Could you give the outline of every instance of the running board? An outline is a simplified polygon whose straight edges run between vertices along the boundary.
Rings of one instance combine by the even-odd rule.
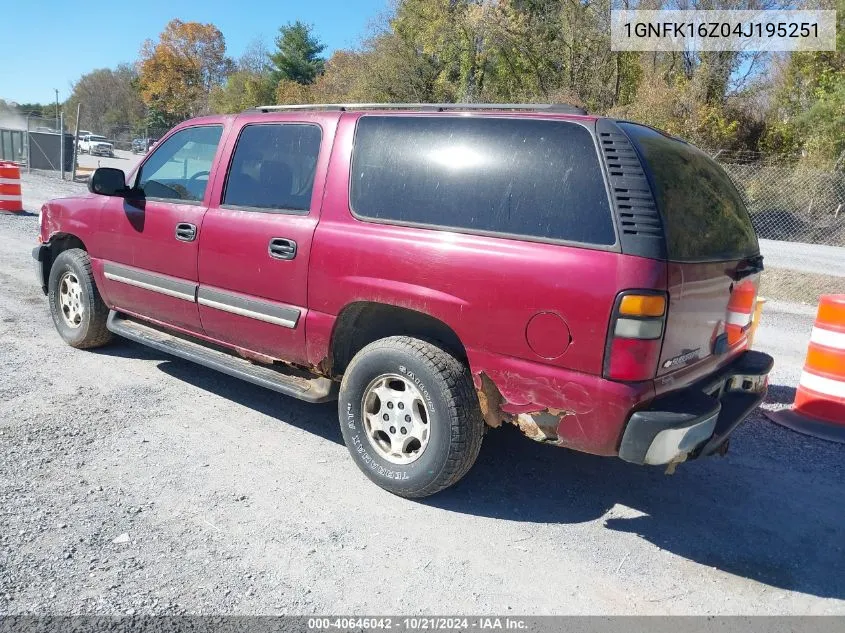
[[[117,335],[158,350],[202,365],[243,380],[304,401],[315,403],[337,400],[338,384],[325,377],[308,377],[296,375],[265,366],[258,365],[239,357],[185,337],[174,335],[143,322],[118,313],[113,310],[109,313],[107,328]]]

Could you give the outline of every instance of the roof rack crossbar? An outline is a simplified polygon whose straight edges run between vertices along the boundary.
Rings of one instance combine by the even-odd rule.
[[[422,110],[427,111],[476,110],[480,111],[487,110],[531,110],[557,113],[578,114],[587,114],[586,110],[570,104],[496,104],[486,103],[482,104],[470,103],[338,103],[334,104],[311,104],[259,106],[248,111],[257,112],[298,111],[316,110],[327,111],[371,110]]]

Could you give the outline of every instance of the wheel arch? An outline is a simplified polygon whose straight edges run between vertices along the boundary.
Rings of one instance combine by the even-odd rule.
[[[53,263],[60,254],[68,249],[78,248],[87,252],[87,248],[81,238],[73,234],[69,233],[57,232],[52,235],[47,243],[43,245],[45,247],[40,260],[41,268],[42,291],[47,295],[47,287]]]
[[[467,363],[467,352],[460,338],[453,328],[443,321],[426,313],[403,307],[383,303],[367,301],[359,301],[348,304],[340,311],[332,329],[328,354],[332,375],[339,376],[343,374],[352,358],[369,343],[392,336],[409,336],[430,342],[445,350],[464,363]]]

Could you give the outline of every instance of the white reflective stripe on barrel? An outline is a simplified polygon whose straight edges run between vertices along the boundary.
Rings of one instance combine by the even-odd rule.
[[[729,311],[727,315],[727,322],[732,325],[745,326],[749,324],[752,320],[752,316],[749,312],[748,314],[740,312]]]
[[[813,327],[810,340],[811,342],[831,348],[845,350],[845,332],[838,332],[817,327]]]
[[[18,194],[16,195],[6,195],[0,194],[0,201],[12,201],[21,202],[22,200],[22,196]]]
[[[845,398],[845,381],[839,381],[813,374],[805,370],[802,372],[799,383],[800,386],[824,395],[840,398]]]

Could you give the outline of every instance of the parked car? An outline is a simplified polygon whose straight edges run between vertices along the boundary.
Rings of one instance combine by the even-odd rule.
[[[156,140],[151,138],[137,138],[132,141],[131,150],[133,154],[145,153],[155,144]]]
[[[108,343],[113,333],[308,402],[337,400],[341,431],[354,461],[368,477],[387,490],[410,498],[427,496],[459,481],[476,461],[486,429],[511,423],[536,441],[636,463],[666,466],[726,451],[730,434],[764,398],[772,357],[748,349],[747,339],[762,265],[756,235],[740,195],[720,167],[694,146],[646,126],[549,106],[455,106],[268,108],[235,115],[193,119],[172,130],[128,176],[118,169],[100,168],[90,178],[90,195],[46,203],[40,221],[39,278],[60,336],[74,348],[94,348]]]
[[[102,136],[92,134],[88,134],[81,137],[79,141],[79,152],[102,156],[114,157],[114,145]]]

